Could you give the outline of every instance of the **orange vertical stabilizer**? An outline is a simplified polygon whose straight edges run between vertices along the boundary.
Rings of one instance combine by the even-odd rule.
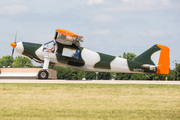
[[[157,69],[156,74],[169,74],[169,70],[170,60],[169,55],[170,49],[168,47],[161,45],[158,44],[157,46],[161,49],[160,58],[159,56],[159,61]]]

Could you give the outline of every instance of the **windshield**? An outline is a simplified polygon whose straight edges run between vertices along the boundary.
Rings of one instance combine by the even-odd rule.
[[[43,49],[44,52],[47,52],[54,53],[56,44],[53,40],[49,42],[44,44]]]

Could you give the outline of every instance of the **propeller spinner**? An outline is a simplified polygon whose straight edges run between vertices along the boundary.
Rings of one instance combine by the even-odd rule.
[[[16,32],[14,43],[13,41],[10,45],[13,47],[11,59],[12,60],[14,52],[14,48],[15,49],[17,45],[16,43],[17,33],[17,29]]]

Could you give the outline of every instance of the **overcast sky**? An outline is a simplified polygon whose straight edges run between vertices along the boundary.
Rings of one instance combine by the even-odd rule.
[[[131,52],[139,55],[146,50],[156,44],[160,44],[170,47],[171,69],[175,68],[173,61],[178,59],[180,63],[180,0],[0,0],[0,42],[1,40],[0,49],[0,58],[7,55],[11,55],[12,49],[10,43],[14,41],[16,30],[18,27],[18,33],[17,40],[22,41],[40,43],[44,43],[53,39],[55,30],[59,28],[68,30],[84,37],[84,41],[81,46],[100,52],[117,56],[121,55],[122,57],[123,52]],[[18,55],[16,52],[14,57]]]

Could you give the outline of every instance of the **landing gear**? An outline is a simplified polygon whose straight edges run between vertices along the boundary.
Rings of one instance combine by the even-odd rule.
[[[43,69],[39,71],[38,75],[38,79],[48,79],[49,74],[47,70]]]
[[[154,78],[150,77],[147,79],[151,80]]]
[[[44,56],[44,62],[43,69],[38,72],[38,79],[48,79],[49,73],[48,72],[48,68],[50,60],[51,59],[47,56]]]
[[[145,74],[148,79],[151,80],[154,78],[150,77],[146,74]]]

